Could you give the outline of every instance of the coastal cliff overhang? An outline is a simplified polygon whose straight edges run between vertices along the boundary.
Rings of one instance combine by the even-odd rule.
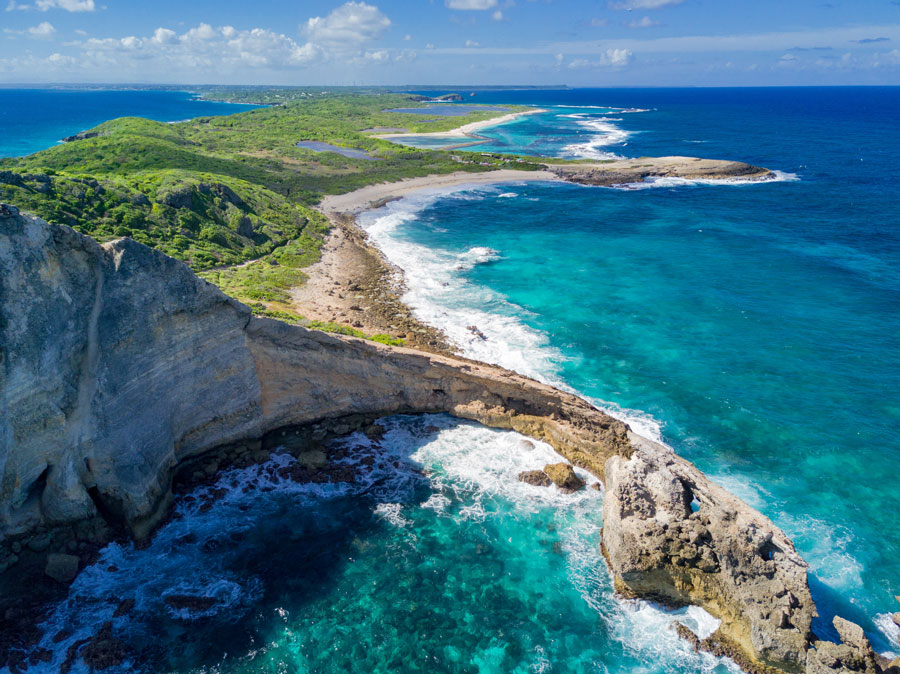
[[[814,615],[803,563],[784,534],[761,514],[707,480],[700,471],[665,448],[637,437],[622,423],[575,396],[496,367],[323,333],[251,315],[250,310],[197,277],[182,263],[125,238],[102,245],[64,226],[51,225],[0,207],[0,333],[3,349],[0,389],[0,546],[60,527],[70,527],[102,517],[124,524],[137,536],[146,536],[167,512],[173,476],[178,468],[223,446],[261,437],[273,429],[349,417],[368,418],[399,413],[442,412],[545,440],[572,462],[607,480],[604,544],[618,586],[639,594],[699,604],[723,620],[723,631],[752,659],[793,671],[805,656],[809,616]],[[655,538],[634,535],[641,526],[653,533],[658,513],[668,513],[688,537],[665,537],[666,553],[661,555]],[[701,500],[701,516],[693,518],[684,487]],[[789,629],[773,611],[787,601]],[[751,576],[748,582],[736,582],[736,570]],[[767,544],[778,548],[769,559]],[[753,524],[752,536],[741,523]]]

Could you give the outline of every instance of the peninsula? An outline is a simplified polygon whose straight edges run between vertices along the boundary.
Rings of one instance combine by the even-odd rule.
[[[581,399],[510,371],[458,357],[439,332],[418,322],[400,300],[397,274],[355,226],[355,213],[416,191],[476,183],[547,179],[608,186],[659,177],[766,180],[769,170],[738,162],[676,157],[596,163],[562,162],[409,149],[363,132],[376,127],[453,130],[461,119],[436,121],[387,110],[417,104],[401,94],[327,96],[224,118],[209,118],[171,125],[131,119],[114,120],[36,156],[0,162],[0,339],[3,361],[0,395],[0,590],[7,607],[22,595],[13,590],[44,574],[66,583],[92,558],[92,551],[119,536],[145,542],[170,515],[173,496],[229,466],[266,461],[287,433],[302,439],[290,450],[303,456],[356,429],[370,433],[373,421],[386,415],[440,412],[545,440],[572,464],[590,472],[605,483],[602,547],[619,593],[677,607],[696,603],[722,622],[715,634],[702,640],[688,630],[682,635],[699,648],[731,657],[748,672],[896,672],[900,663],[888,663],[874,653],[859,627],[836,617],[841,644],[817,640],[810,627],[817,612],[807,584],[806,565],[787,536],[766,517],[704,476],[695,466]],[[304,139],[368,151],[378,162],[297,148]],[[33,638],[16,641],[6,632],[2,658],[40,658]],[[100,633],[83,644],[82,657],[110,641]],[[323,480],[342,479],[334,466],[317,462]],[[475,112],[463,125],[499,119],[496,113]],[[351,305],[350,292],[364,296],[365,307]],[[331,301],[346,287],[348,298],[339,306]]]

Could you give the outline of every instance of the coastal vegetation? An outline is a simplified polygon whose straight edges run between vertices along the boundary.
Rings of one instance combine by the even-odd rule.
[[[102,242],[127,236],[183,261],[227,293],[262,312],[296,321],[304,320],[290,310],[289,289],[306,281],[302,269],[317,261],[329,221],[312,207],[325,195],[341,193],[374,183],[459,171],[481,172],[503,165],[508,159],[458,151],[453,153],[408,148],[373,137],[365,130],[382,127],[404,128],[411,132],[442,131],[509,113],[510,105],[500,111],[482,110],[454,117],[387,112],[390,108],[422,107],[412,96],[376,92],[333,93],[323,89],[291,89],[288,102],[226,117],[203,117],[171,125],[135,117],[110,120],[59,145],[27,157],[0,159],[0,199],[52,222],[67,225]],[[323,141],[335,146],[364,150],[380,161],[371,161],[297,147],[299,141]],[[269,102],[288,95],[283,89],[241,88],[245,96]],[[350,327],[322,324],[318,329],[354,331]],[[520,161],[517,169],[541,169],[541,165]],[[217,94],[246,101],[228,88]]]

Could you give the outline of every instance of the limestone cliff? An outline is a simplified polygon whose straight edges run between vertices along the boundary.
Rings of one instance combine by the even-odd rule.
[[[404,412],[447,412],[496,427],[512,428],[549,441],[577,463],[602,475],[604,461],[614,453],[630,454],[626,425],[601,413],[582,400],[501,369],[340,337],[251,316],[250,310],[197,277],[183,264],[126,238],[103,245],[70,229],[7,212],[0,220],[0,302],[3,361],[0,402],[0,541],[25,536],[38,528],[66,524],[101,514],[123,522],[141,537],[165,510],[173,471],[179,463],[225,444],[258,437],[275,428],[355,414],[376,416]]]
[[[101,520],[127,526],[136,537],[144,537],[167,511],[174,472],[225,445],[250,441],[281,427],[401,413],[445,412],[546,440],[571,461],[606,479],[604,544],[619,591],[679,604],[698,603],[723,620],[721,635],[751,660],[790,670],[801,670],[806,658],[813,605],[806,582],[806,566],[785,535],[766,518],[705,478],[697,469],[667,449],[631,434],[628,427],[574,396],[496,367],[318,332],[251,315],[249,309],[195,276],[184,264],[127,239],[101,244],[68,228],[44,223],[0,204],[0,566],[15,560],[16,549],[48,550],[46,537],[63,528],[89,537],[82,523]]]

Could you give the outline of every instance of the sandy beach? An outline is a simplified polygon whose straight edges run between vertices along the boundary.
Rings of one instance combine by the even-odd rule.
[[[476,172],[466,172],[462,171],[448,174],[411,178],[396,182],[371,185],[349,193],[338,195],[327,195],[316,208],[327,215],[331,213],[358,213],[369,208],[374,204],[406,196],[415,192],[430,190],[438,190],[466,185],[479,185],[509,182],[532,181],[560,181],[560,177],[549,171],[529,171],[510,169],[503,169],[494,171]]]
[[[548,171],[521,171],[506,169],[480,173],[461,172],[408,179],[398,182],[373,185],[346,194],[326,196],[317,208],[329,218],[333,226],[322,248],[321,261],[304,270],[308,276],[306,284],[291,291],[294,310],[310,319],[348,324],[369,334],[386,334],[405,339],[409,346],[433,352],[450,353],[456,351],[440,331],[417,320],[401,299],[404,289],[402,273],[390,264],[356,224],[355,216],[365,210],[420,191],[440,190],[459,186],[528,181],[559,181],[559,177]]]
[[[514,120],[523,116],[548,112],[544,109],[536,109],[527,111],[512,113],[482,121],[469,123],[452,130],[440,132],[402,133],[390,133],[373,135],[373,137],[384,139],[390,139],[400,137],[449,138],[471,136],[481,129],[506,123]]]

